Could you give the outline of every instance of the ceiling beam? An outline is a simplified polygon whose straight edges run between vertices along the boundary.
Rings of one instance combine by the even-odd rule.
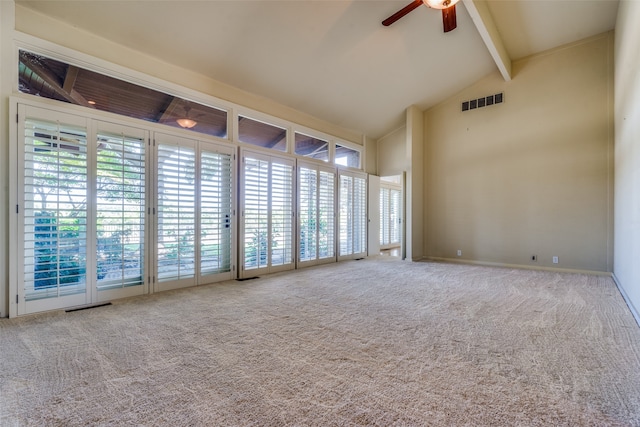
[[[70,94],[73,89],[78,75],[79,69],[73,65],[69,65],[66,73],[62,88],[65,92]]]
[[[180,104],[184,101],[180,98],[176,97],[172,97],[171,102],[165,107],[167,108],[162,109],[159,113],[155,118],[157,123],[162,123],[168,119],[175,120],[176,114],[174,114],[174,110],[180,107]],[[186,112],[185,115],[186,118]]]
[[[23,55],[22,52],[20,58],[29,69],[44,81],[51,86],[56,93],[71,103],[81,105],[86,107],[95,108],[93,105],[89,104],[87,100],[72,87],[76,76],[73,70],[71,73],[70,78],[67,84],[67,88],[71,87],[70,91],[65,90],[65,89],[53,72],[40,63],[29,55]]]
[[[505,48],[497,28],[489,10],[486,1],[482,0],[462,0],[479,33],[496,64],[505,81],[509,81],[512,79],[511,60]]]

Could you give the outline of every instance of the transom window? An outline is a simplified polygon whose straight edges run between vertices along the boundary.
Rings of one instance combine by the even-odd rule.
[[[295,135],[295,154],[320,160],[327,162],[329,161],[329,142],[325,140],[306,135],[305,134],[296,132]]]
[[[19,88],[20,92],[83,106],[173,127],[185,129],[222,138],[227,138],[227,111],[194,102],[104,75],[27,51],[21,50],[19,54]]]
[[[338,144],[336,144],[335,155],[335,164],[348,167],[355,168],[360,168],[360,151],[355,149]]]
[[[256,146],[283,152],[287,151],[287,146],[286,142],[287,134],[287,130],[281,127],[253,119],[240,115],[238,118],[238,131],[239,141],[245,143]]]

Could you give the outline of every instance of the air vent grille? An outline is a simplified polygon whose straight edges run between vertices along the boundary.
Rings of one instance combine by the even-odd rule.
[[[504,98],[504,93],[498,93],[496,94],[487,96],[476,99],[465,101],[463,101],[461,105],[461,109],[463,112],[496,104],[502,103]]]

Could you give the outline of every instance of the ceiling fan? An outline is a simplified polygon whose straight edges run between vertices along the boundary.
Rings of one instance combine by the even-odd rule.
[[[444,33],[454,30],[457,26],[455,5],[459,0],[414,0],[414,1],[381,22],[385,26],[389,26],[423,4],[431,8],[442,10],[443,23]]]

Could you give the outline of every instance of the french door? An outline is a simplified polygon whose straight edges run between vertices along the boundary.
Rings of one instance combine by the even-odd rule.
[[[234,199],[234,148],[172,135],[155,133],[156,169],[155,207],[155,263],[153,281],[154,291],[158,291],[199,285],[232,278],[234,265],[234,238],[235,222],[233,213]]]
[[[340,170],[338,175],[339,185],[339,195],[338,204],[339,214],[338,259],[358,258],[366,256],[367,246],[366,236],[367,232],[367,197],[366,199],[367,189],[366,174],[357,172],[345,171]]]
[[[11,288],[16,303],[14,315],[86,305],[163,290],[210,283],[235,277],[236,247],[235,192],[235,148],[228,145],[190,139],[94,118],[59,108],[55,110],[19,103],[16,154],[17,176],[16,197],[17,253],[11,255],[15,281]]]
[[[236,162],[237,147],[221,142],[184,137],[182,132],[153,132],[154,125],[137,124],[98,113],[22,100],[18,102],[17,143],[11,149],[16,172],[11,198],[16,201],[15,240],[17,251],[11,254],[11,313],[15,315],[93,304],[118,298],[291,269],[301,266],[366,255],[366,175],[355,171],[337,171],[331,166],[302,161],[297,166],[294,158],[248,149],[241,151],[240,162]],[[236,220],[235,205],[240,206],[241,220]]]
[[[293,211],[294,189],[294,161],[291,159],[243,150],[241,154],[242,165],[241,176],[241,239],[241,266],[239,274],[241,278],[251,277],[261,274],[291,269],[295,267],[293,254],[294,234]]]
[[[18,226],[17,313],[21,314],[89,304],[111,299],[141,294],[147,292],[145,252],[148,236],[145,214],[147,199],[147,153],[148,133],[141,129],[109,123],[36,107],[18,104],[18,191],[17,222]]]
[[[298,161],[298,266],[306,266],[326,262],[334,262],[336,258],[335,208],[336,202],[336,169],[316,164]]]

